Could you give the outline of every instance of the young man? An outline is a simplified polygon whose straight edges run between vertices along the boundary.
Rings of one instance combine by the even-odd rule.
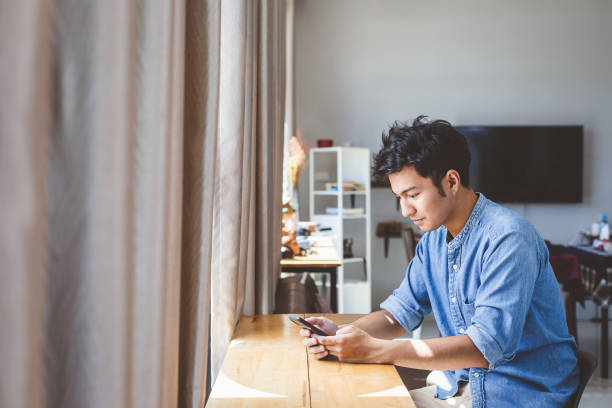
[[[443,370],[436,386],[410,391],[417,406],[439,406],[508,407],[562,407],[570,401],[579,381],[575,341],[568,333],[560,291],[549,262],[547,248],[535,228],[521,216],[490,201],[482,194],[475,193],[469,185],[470,154],[465,138],[446,121],[426,122],[421,115],[410,125],[396,122],[382,138],[382,147],[374,159],[374,175],[388,177],[394,194],[400,198],[403,217],[408,217],[425,233],[419,243],[401,284],[381,305],[382,310],[369,314],[342,328],[325,318],[309,318],[311,322],[333,336],[319,337],[302,328],[304,343],[317,359],[333,354],[342,361],[355,362],[387,363],[420,369]],[[421,340],[395,341],[390,340],[418,327],[427,313],[434,313],[441,337]]]

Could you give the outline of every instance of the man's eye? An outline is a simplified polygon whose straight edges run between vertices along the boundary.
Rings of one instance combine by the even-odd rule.
[[[409,195],[410,198],[415,198],[421,193],[417,193]]]

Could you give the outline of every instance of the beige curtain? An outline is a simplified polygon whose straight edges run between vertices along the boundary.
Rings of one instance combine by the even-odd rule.
[[[215,375],[237,318],[243,313],[271,312],[275,281],[278,273],[284,79],[284,1],[104,0],[27,0],[0,4],[0,230],[0,407],[199,407],[204,405],[209,337]]]

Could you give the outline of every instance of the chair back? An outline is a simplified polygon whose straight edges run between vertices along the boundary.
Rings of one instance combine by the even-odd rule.
[[[405,222],[402,226],[402,230],[401,232],[405,247],[407,259],[408,263],[411,261],[415,254],[416,241],[414,232]]]
[[[574,408],[578,407],[581,397],[588,382],[591,377],[597,366],[597,360],[595,356],[591,353],[587,351],[579,350],[578,351],[579,381],[578,387],[573,397],[572,403],[570,407]]]

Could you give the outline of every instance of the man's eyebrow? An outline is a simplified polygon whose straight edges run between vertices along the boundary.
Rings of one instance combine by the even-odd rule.
[[[415,186],[412,186],[408,187],[402,191],[398,194],[396,194],[396,196],[400,196],[412,190],[418,188]]]

